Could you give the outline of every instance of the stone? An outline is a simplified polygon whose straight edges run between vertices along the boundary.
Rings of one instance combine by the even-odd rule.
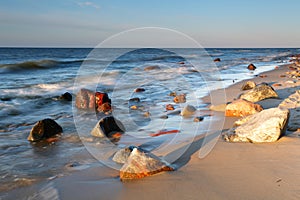
[[[174,106],[171,104],[167,104],[166,106],[166,110],[175,110]]]
[[[262,111],[264,109],[258,104],[256,104],[246,100],[242,99],[237,99],[239,100],[235,100],[231,103],[226,106],[225,115],[225,116],[234,117],[241,117],[254,114],[255,113]]]
[[[133,110],[137,110],[139,108],[135,105],[133,105],[129,107],[131,108],[129,109]]]
[[[168,115],[163,115],[158,118],[162,119],[168,119]]]
[[[111,105],[107,102],[105,103],[104,103],[97,108],[97,110],[106,113],[104,112],[108,112],[112,110]]]
[[[225,112],[227,104],[221,104],[217,105],[211,105],[209,108],[210,110],[215,111],[221,112]]]
[[[159,66],[155,65],[153,66],[148,66],[144,68],[144,71],[157,70],[161,69],[160,68]]]
[[[46,139],[57,136],[57,135],[62,133],[63,131],[62,127],[53,120],[48,118],[37,122],[33,127],[31,130],[29,135],[27,139],[30,141],[36,141],[44,139]]]
[[[248,82],[244,83],[241,89],[244,90],[249,90],[254,88],[255,86],[256,88],[256,83],[252,81],[246,81]]]
[[[109,98],[107,93],[97,92],[94,93],[93,91],[86,89],[82,88],[76,95],[75,106],[80,109],[94,109],[98,110],[98,108],[100,108],[102,104],[107,103],[111,104],[111,100]]]
[[[185,64],[185,62],[184,61],[180,61],[180,62],[177,63],[179,64]]]
[[[136,103],[140,102],[140,98],[136,97],[134,98],[129,99],[130,102],[138,102]]]
[[[256,86],[256,87],[241,95],[239,98],[247,100],[252,102],[256,102],[269,98],[278,98],[278,94],[276,92],[272,87],[265,83],[263,83]]]
[[[194,106],[190,105],[186,105],[182,110],[180,114],[180,115],[185,116],[189,116],[194,114],[196,110],[196,108]]]
[[[151,115],[149,111],[146,112],[142,115],[147,118],[149,118]]]
[[[70,92],[65,92],[65,93],[61,95],[58,99],[68,101],[72,101],[72,94],[68,93]]]
[[[204,120],[204,117],[202,116],[197,116],[199,117],[195,117],[193,121],[196,122],[200,122]]]
[[[113,161],[117,163],[124,164],[127,160],[129,156],[133,150],[135,148],[139,148],[135,146],[129,146],[123,149],[118,150],[114,155],[112,159]]]
[[[149,153],[146,153],[141,151],[136,148],[134,148],[130,154],[128,158],[125,163],[120,170],[120,180],[123,181],[142,178],[156,174],[165,171],[174,171],[174,168],[172,167],[167,163],[161,160],[153,154]]]
[[[177,93],[176,95],[176,92],[170,92],[169,95],[170,96],[176,97]]]
[[[107,116],[109,117],[105,117],[99,120],[96,125],[91,132],[91,136],[92,135],[96,137],[104,138],[106,137],[112,141],[113,142],[118,142],[122,134],[124,134],[125,130],[125,128],[123,124],[112,116]]]
[[[146,90],[143,88],[136,88],[134,91],[134,92],[139,93],[140,92],[144,92]]]
[[[215,57],[214,62],[221,62],[221,59],[220,58],[216,58]]]
[[[256,66],[255,65],[251,63],[251,64],[248,65],[247,69],[250,70],[255,70],[256,68]]]
[[[185,103],[186,101],[186,95],[185,94],[182,94],[175,96],[173,100],[175,103]]]
[[[288,122],[289,116],[289,110],[287,109],[274,108],[270,108],[244,118],[236,122],[235,125],[238,127],[234,127],[222,136],[226,141],[233,142],[249,142],[253,143],[274,142],[276,141],[285,133]]]

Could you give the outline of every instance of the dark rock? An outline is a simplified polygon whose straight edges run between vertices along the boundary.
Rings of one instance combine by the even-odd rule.
[[[194,118],[194,122],[200,122],[204,120],[204,117],[203,116],[199,116]]]
[[[177,63],[179,64],[185,64],[185,62],[184,61],[180,61],[180,62]]]
[[[11,101],[12,99],[8,97],[4,97],[0,98],[1,101]]]
[[[250,70],[255,70],[256,69],[256,65],[255,67],[254,64],[253,65],[252,63],[248,65],[247,69]]]
[[[31,131],[27,139],[30,141],[36,141],[44,139],[47,139],[56,136],[57,134],[61,134],[63,131],[62,127],[53,120],[51,119],[44,119],[42,120],[37,122],[31,130]]]
[[[95,94],[95,99],[96,109],[97,109],[103,105],[101,104],[109,103],[107,104],[111,104],[111,99],[109,98],[107,93],[97,92]]]
[[[125,131],[125,127],[124,126],[120,121],[116,119],[112,116],[108,116],[101,119],[99,121],[96,125],[91,132],[91,136],[92,135],[96,137],[100,137],[104,138],[105,137],[109,138],[112,142],[118,142],[121,136]]]
[[[107,102],[105,103],[101,104],[103,105],[98,106],[97,110],[101,112],[108,112],[112,110],[110,109],[112,109],[110,104]]]
[[[68,101],[72,101],[72,94],[68,93],[70,92],[66,92],[60,96],[59,99],[62,100]]]
[[[140,92],[144,92],[146,90],[143,88],[137,88],[133,91],[137,93]]]
[[[168,115],[163,115],[158,118],[164,119],[168,119]]]
[[[137,98],[133,98],[129,99],[129,101],[134,102],[140,102],[140,98],[136,97]]]
[[[216,58],[215,57],[214,62],[220,62],[222,60],[220,58]]]

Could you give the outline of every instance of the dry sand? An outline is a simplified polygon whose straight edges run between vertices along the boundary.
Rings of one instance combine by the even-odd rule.
[[[93,167],[73,173],[69,176],[58,178],[48,182],[41,183],[25,188],[21,188],[3,196],[3,198],[14,198],[19,199],[33,197],[40,199],[47,197],[62,199],[129,199],[127,200],[142,199],[179,199],[183,200],[190,199],[291,199],[300,199],[300,132],[287,132],[287,135],[283,137],[277,142],[269,144],[234,143],[228,143],[219,138],[217,143],[211,152],[207,156],[202,159],[199,158],[198,149],[204,138],[196,138],[193,144],[177,162],[178,170],[174,172],[168,172],[139,180],[123,183],[119,181],[118,175],[118,171],[101,166],[97,166]],[[286,98],[300,88],[300,81],[293,83],[285,83],[293,79],[279,76],[289,70],[287,66],[283,66],[278,69],[264,73],[268,76],[264,78],[258,77],[253,79],[257,83],[266,82],[271,84],[280,82],[282,86],[273,88],[279,93],[279,99],[271,99],[260,102],[263,107],[267,108],[276,106]],[[227,101],[231,101],[235,98],[242,92],[240,89],[244,81],[226,89]],[[237,118],[227,116],[224,129],[228,129]],[[300,117],[294,117],[292,116],[289,123],[296,125]],[[210,103],[210,98],[206,97],[202,101]],[[216,111],[215,115],[222,115],[224,114]],[[218,91],[214,91],[214,95],[218,95]],[[218,137],[217,134],[212,137]]]

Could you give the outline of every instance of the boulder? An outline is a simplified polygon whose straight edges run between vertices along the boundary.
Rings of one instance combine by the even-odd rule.
[[[94,93],[93,91],[86,89],[82,88],[84,89],[80,89],[76,96],[75,106],[80,109],[96,109],[100,108],[102,104],[107,103],[111,104],[111,100],[109,98],[107,93],[98,92]]]
[[[289,109],[271,108],[249,116],[238,121],[234,124],[238,127],[231,128],[227,133],[226,132],[223,136],[226,141],[233,142],[250,142],[254,143],[273,142],[277,141],[285,132],[288,123],[289,113]]]
[[[196,110],[196,108],[194,106],[190,105],[186,105],[182,110],[180,114],[180,115],[185,116],[189,116],[194,114]]]
[[[185,94],[182,94],[175,96],[173,100],[175,103],[185,103],[186,101],[186,95]]]
[[[66,92],[60,96],[59,97],[58,99],[68,101],[72,101],[72,94],[68,93],[70,92]]]
[[[249,101],[242,99],[237,99],[239,100],[235,100],[231,103],[226,106],[225,115],[225,116],[236,117],[240,117],[254,114],[255,113],[262,111],[263,109],[259,104],[255,104]]]
[[[128,158],[125,163],[120,170],[120,180],[123,181],[142,178],[145,177],[149,176],[165,171],[174,171],[174,169],[168,164],[160,159],[154,155],[150,153],[146,153],[141,151],[136,148],[134,148],[130,154]]]
[[[136,148],[138,149],[138,147],[134,146],[129,146],[123,149],[118,150],[114,155],[112,159],[113,161],[117,163],[124,164],[127,160],[129,156],[135,147]]]
[[[118,142],[121,136],[125,131],[125,127],[124,126],[120,121],[116,119],[112,116],[108,116],[101,119],[99,121],[96,125],[91,132],[91,136],[92,135],[96,137],[100,137],[102,138],[106,137],[109,139],[113,142]]]
[[[256,66],[255,65],[251,63],[251,64],[248,65],[247,69],[250,70],[255,70],[256,68]]]
[[[53,120],[51,119],[44,119],[40,121],[39,121],[35,124],[31,130],[29,135],[27,139],[30,141],[36,141],[50,138],[62,133],[63,131],[62,127]]]
[[[255,86],[256,88],[256,83],[252,81],[246,81],[248,82],[244,83],[241,89],[244,90],[249,90],[254,88]]]
[[[241,95],[239,98],[247,100],[253,102],[261,101],[261,100],[269,98],[278,98],[278,94],[276,92],[272,87],[265,83],[263,83],[256,86],[256,87]]]

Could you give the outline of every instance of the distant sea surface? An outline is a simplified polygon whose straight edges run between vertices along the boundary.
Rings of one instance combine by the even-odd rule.
[[[164,105],[169,102],[165,99],[168,93],[172,91],[190,94],[183,86],[189,85],[188,89],[194,91],[197,99],[207,95],[209,91],[206,86],[217,89],[220,83],[225,87],[242,80],[251,78],[260,73],[271,70],[276,66],[288,63],[292,55],[300,53],[300,49],[270,48],[249,49],[219,48],[206,49],[205,54],[203,50],[193,49],[178,49],[174,50],[146,49],[132,50],[128,48],[126,55],[119,55],[120,49],[99,49],[99,56],[95,53],[90,55],[92,49],[82,48],[0,48],[0,186],[0,192],[27,185],[39,180],[48,180],[59,175],[64,175],[66,166],[71,162],[88,163],[92,161],[81,159],[80,154],[84,148],[75,128],[72,107],[72,103],[61,101],[57,97],[66,92],[75,93],[79,87],[92,88],[96,85],[97,90],[107,92],[112,98],[113,106],[127,108],[128,95],[133,98],[135,94],[129,94],[124,89],[115,95],[113,93],[118,90],[118,84],[128,84],[128,92],[139,86],[145,88],[146,92],[138,96],[147,103],[144,107],[155,107],[155,111],[164,109]],[[45,118],[53,118],[64,128],[63,140],[52,144],[33,144],[27,141],[27,137],[34,123]],[[139,82],[139,80],[145,80],[149,74],[157,78],[155,83]],[[144,127],[156,131],[158,127],[147,127],[147,121],[140,121],[140,130]],[[211,66],[201,66],[201,59],[211,59]],[[209,81],[202,77],[201,72],[212,72]],[[258,68],[253,72],[248,70],[247,67],[251,62]],[[148,71],[143,69],[148,66],[157,66]],[[182,76],[187,83],[182,83],[178,75]],[[216,58],[220,58],[222,62],[212,62]],[[200,104],[197,108],[201,109],[206,106]],[[74,86],[74,82],[81,84]],[[196,63],[197,67],[192,66]]]

